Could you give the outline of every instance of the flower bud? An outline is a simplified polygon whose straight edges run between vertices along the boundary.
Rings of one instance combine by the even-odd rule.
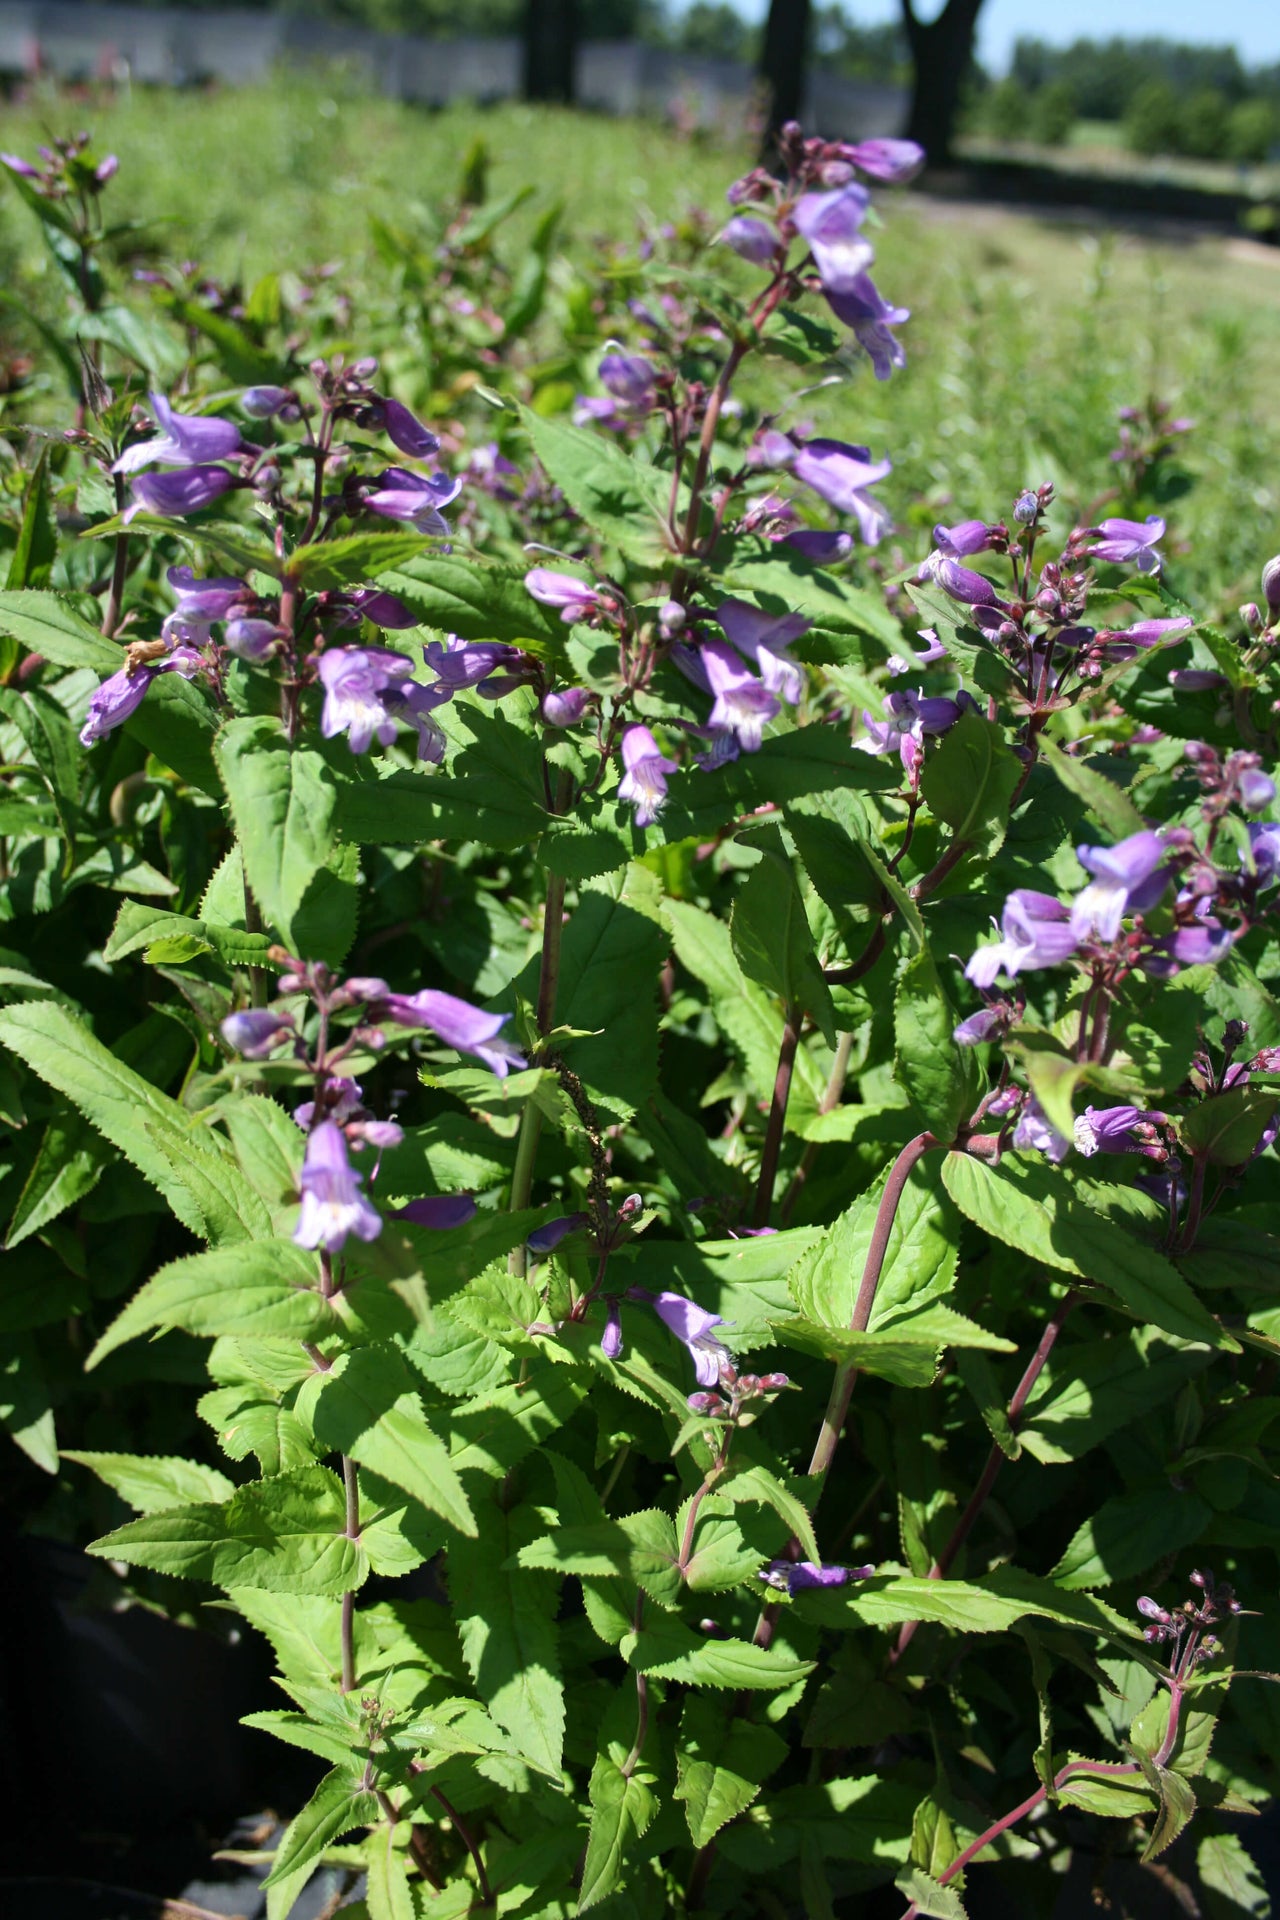
[[[760,1389],[765,1392],[774,1392],[783,1390],[790,1385],[789,1376],[782,1373],[770,1373],[760,1378]]]
[[[253,419],[265,419],[277,416],[284,420],[296,420],[300,414],[300,408],[296,397],[290,389],[280,386],[259,386],[246,389],[241,395],[240,404],[242,411]]]
[[[1268,608],[1273,616],[1280,612],[1280,554],[1270,559],[1265,565],[1262,571],[1261,582]]]
[[[224,643],[231,652],[241,658],[256,663],[265,660],[272,652],[278,637],[278,630],[274,623],[264,619],[242,618],[227,622],[224,631]]]
[[[1266,625],[1265,619],[1256,603],[1250,601],[1239,608],[1239,617],[1251,636],[1256,638],[1262,633]]]
[[[1013,516],[1021,524],[1029,524],[1036,519],[1040,508],[1040,501],[1035,491],[1025,490],[1014,503]]]
[[[697,1392],[688,1396],[687,1403],[690,1411],[696,1414],[717,1414],[723,1411],[726,1404],[717,1392]]]

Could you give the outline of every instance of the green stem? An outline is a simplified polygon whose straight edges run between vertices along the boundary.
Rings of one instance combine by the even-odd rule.
[[[102,634],[109,638],[114,636],[121,617],[124,587],[128,569],[129,535],[122,531],[115,535],[112,575],[101,627]],[[113,480],[117,513],[123,512],[126,504],[126,481],[122,475],[114,475]]]
[[[552,873],[548,875],[535,1019],[539,1038],[544,1040],[554,1028],[561,955],[566,884],[564,877]],[[533,1098],[527,1099],[522,1114],[509,1200],[509,1211],[516,1212],[529,1206],[537,1148],[541,1129],[541,1112]],[[561,769],[551,811],[558,816],[566,813],[573,798],[573,776],[566,769]],[[523,1243],[509,1254],[509,1272],[522,1278],[527,1274],[527,1250]]]
[[[804,1015],[797,1005],[787,1004],[784,1010],[784,1025],[753,1210],[753,1227],[760,1228],[768,1226],[795,1060]]]

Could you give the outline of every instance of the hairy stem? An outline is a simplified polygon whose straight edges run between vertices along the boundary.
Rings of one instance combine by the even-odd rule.
[[[102,633],[109,638],[114,636],[121,617],[124,587],[128,570],[129,538],[127,532],[121,531],[115,535],[112,574],[101,627]],[[122,512],[126,504],[126,481],[123,475],[113,475],[113,481],[117,514]]]
[[[798,1006],[789,1003],[784,1009],[784,1025],[754,1204],[752,1224],[757,1228],[768,1226],[796,1054],[803,1022],[803,1013]]]
[[[820,1116],[831,1112],[840,1104],[854,1042],[853,1034],[842,1034],[839,1040],[831,1071],[817,1110]],[[788,1187],[781,1206],[781,1217],[784,1228],[789,1222],[791,1213],[811,1171],[821,1143],[812,1139],[806,1146],[801,1161]]]
[[[250,967],[249,972],[251,1006],[256,1009],[264,1008],[267,1003],[270,976],[266,968],[254,965]],[[265,930],[260,909],[246,877],[243,882],[246,933],[259,934]]]
[[[928,1579],[945,1578],[982,1511],[993,1489],[1006,1458],[1000,1446],[993,1444],[979,1481],[949,1538],[929,1571]],[[1047,1323],[1040,1340],[1008,1405],[1007,1416],[1010,1426],[1016,1431],[1028,1398],[1049,1358],[1065,1320],[1080,1298],[1079,1293],[1070,1290]],[[901,1657],[917,1630],[919,1621],[904,1622],[890,1658],[894,1663]]]
[[[435,1869],[430,1857],[425,1838],[420,1829],[411,1823],[409,1849],[422,1876],[436,1892],[442,1891],[445,1883]],[[377,1790],[375,1795],[379,1808],[392,1829],[408,1816],[397,1811],[385,1790]]]
[[[494,1907],[494,1897],[479,1848],[464,1822],[440,1788],[432,1785],[430,1792],[446,1814],[471,1858],[477,1874],[481,1909]]]
[[[646,1673],[637,1669],[636,1674],[637,1706],[637,1729],[632,1748],[620,1770],[624,1779],[630,1779],[642,1755],[648,1731],[649,1707],[648,1682]],[[644,1594],[638,1592],[633,1616],[634,1628],[638,1634],[643,1624]]]

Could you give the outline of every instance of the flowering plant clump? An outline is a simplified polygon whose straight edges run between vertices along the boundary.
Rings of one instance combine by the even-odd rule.
[[[1269,1791],[1272,1668],[1280,1222],[1268,1174],[1280,1125],[1280,831],[1276,790],[1280,561],[1258,554],[1262,594],[1225,633],[1179,598],[1176,560],[1194,531],[1148,484],[1189,422],[1131,410],[1113,463],[1124,487],[1074,512],[1040,479],[913,544],[889,505],[895,448],[843,439],[839,415],[799,421],[789,379],[817,410],[847,375],[902,380],[911,319],[873,280],[877,187],[909,178],[922,156],[906,141],[822,142],[787,127],[777,160],[732,184],[725,219],[625,264],[559,312],[548,219],[514,276],[495,258],[478,162],[432,256],[399,242],[397,294],[377,325],[313,286],[296,309],[148,267],[128,303],[109,281],[101,202],[117,170],[80,140],[4,161],[63,273],[76,393],[57,423],[16,434],[0,621],[5,939],[0,1072],[8,1145],[4,1422],[25,1459],[21,1499],[115,1570],[116,1598],[215,1622],[231,1607],[273,1649],[285,1698],[249,1723],[316,1757],[318,1785],[280,1834],[265,1885],[272,1920],[333,1860],[370,1917],[794,1912],[962,1916],[965,1884],[1047,1882],[1081,1846],[1115,1871],[1162,1856],[1186,1911],[1267,1911],[1234,1817]],[[549,386],[536,343],[552,327],[576,343]],[[431,370],[396,348],[428,331]],[[186,1413],[193,1352],[209,1381]]]

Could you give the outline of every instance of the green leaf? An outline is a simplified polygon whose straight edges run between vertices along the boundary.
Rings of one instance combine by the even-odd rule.
[[[948,1293],[955,1279],[959,1222],[942,1186],[936,1162],[928,1159],[911,1173],[895,1212],[888,1239],[882,1273],[868,1325],[871,1330],[894,1330],[895,1323]],[[790,1294],[803,1316],[825,1327],[844,1332],[851,1326],[854,1308],[870,1248],[884,1180],[859,1197],[797,1260],[787,1276]]]
[[[943,1886],[918,1866],[912,1866],[895,1878],[894,1884],[905,1900],[922,1915],[930,1916],[930,1920],[966,1920],[966,1910],[956,1890],[949,1886]]]
[[[371,531],[314,543],[295,549],[286,563],[285,576],[300,589],[312,594],[378,578],[389,569],[400,567],[411,561],[428,544],[421,534],[407,531]]]
[[[476,1529],[470,1506],[442,1439],[429,1426],[402,1357],[390,1347],[369,1346],[339,1357],[329,1372],[318,1377],[311,1421],[317,1439],[327,1448],[347,1455],[404,1490],[459,1532],[474,1536]]]
[[[233,386],[272,384],[287,376],[288,369],[277,355],[258,346],[247,330],[226,315],[215,311],[197,300],[170,293],[165,296],[165,302],[174,318],[207,338],[213,347],[218,367]]]
[[[478,1536],[452,1542],[449,1551],[451,1600],[466,1663],[478,1694],[498,1724],[508,1732],[527,1761],[538,1770],[558,1780],[563,1754],[565,1711],[555,1623],[556,1588],[546,1575],[505,1565],[546,1531],[541,1515],[528,1505],[504,1511],[486,1500],[477,1506]]]
[[[685,1701],[676,1748],[677,1782],[673,1798],[684,1801],[690,1837],[695,1848],[707,1845],[721,1829],[753,1803],[765,1782],[788,1755],[787,1743],[773,1730],[741,1718],[725,1718],[720,1702],[693,1694]]]
[[[801,1545],[806,1558],[820,1563],[821,1557],[808,1508],[801,1497],[794,1493],[774,1474],[763,1466],[754,1465],[717,1483],[717,1496],[729,1502],[748,1502],[768,1506],[776,1513]],[[796,1483],[806,1491],[811,1499],[816,1497],[812,1485],[800,1480]]]
[[[713,1640],[699,1635],[674,1616],[663,1616],[624,1636],[618,1651],[633,1669],[661,1678],[716,1688],[777,1691],[797,1683],[813,1671],[814,1662],[801,1660],[782,1647],[761,1648],[747,1641],[727,1637]]]
[[[0,1357],[0,1423],[19,1447],[37,1467],[50,1474],[58,1472],[58,1451],[50,1389],[36,1343],[31,1333],[18,1332],[6,1334],[5,1351]]]
[[[33,1234],[38,1233],[60,1214],[91,1192],[114,1157],[112,1146],[77,1112],[54,1115],[43,1135],[37,1155],[17,1202],[4,1244],[9,1251]]]
[[[842,576],[818,568],[793,549],[768,542],[737,542],[725,578],[733,593],[749,593],[764,609],[781,613],[795,612],[808,616],[823,633],[873,636],[888,652],[903,650],[902,627],[885,605],[881,593],[854,586]],[[810,636],[792,644],[791,651],[802,660],[815,657],[814,641]]]
[[[646,565],[657,561],[664,553],[663,532],[671,477],[628,456],[615,442],[595,432],[558,420],[545,419],[526,407],[520,407],[521,418],[541,465],[583,522],[589,537],[610,542],[629,558]]]
[[[836,1045],[835,1015],[795,875],[776,826],[755,832],[749,842],[763,854],[734,899],[730,922],[732,948],[745,975],[782,999],[784,1004],[811,1015],[831,1047]]]
[[[413,1897],[404,1853],[394,1845],[391,1827],[385,1825],[374,1830],[369,1837],[366,1852],[366,1892],[369,1920],[417,1920],[417,1910]]]
[[[1081,1345],[1059,1345],[1028,1399],[1017,1434],[1021,1447],[1046,1464],[1058,1464],[1079,1458],[1117,1429],[1139,1419],[1151,1409],[1172,1401],[1183,1384],[1205,1369],[1212,1357],[1206,1348],[1171,1351],[1152,1333],[1131,1329],[1126,1337],[1113,1337]]]
[[[882,789],[892,783],[892,775],[875,757],[854,751],[844,733],[826,726],[812,725],[765,739],[758,752],[743,756],[712,774],[699,769],[686,769],[671,777],[661,822],[667,841],[704,836],[735,817],[749,815],[768,805],[777,805],[842,788]]]
[[[624,1868],[630,1845],[644,1835],[656,1811],[657,1801],[651,1785],[652,1777],[637,1769],[627,1775],[609,1753],[603,1751],[596,1756],[588,1788],[591,1811],[587,1847],[576,1911],[580,1914],[597,1905],[623,1883]]]
[[[1068,1593],[1047,1580],[1005,1567],[979,1581],[884,1575],[855,1582],[842,1588],[808,1591],[792,1601],[802,1617],[829,1626],[867,1625],[892,1626],[913,1619],[938,1623],[960,1633],[1002,1633],[1027,1616],[1042,1616],[1068,1626],[1082,1627],[1111,1639],[1132,1640],[1137,1637],[1137,1625],[1092,1596]]]
[[[337,792],[330,771],[318,751],[290,747],[279,721],[267,716],[250,716],[227,721],[216,738],[215,755],[224,780],[250,887],[265,918],[275,926],[287,944],[292,944],[293,924],[309,888],[327,865],[333,849]]]
[[[1276,1108],[1275,1088],[1242,1086],[1211,1096],[1194,1105],[1178,1123],[1182,1143],[1212,1166],[1239,1167],[1249,1160]]]
[[[113,1531],[87,1548],[91,1554],[227,1587],[245,1586],[308,1595],[336,1595],[362,1584],[370,1566],[364,1545],[347,1537],[342,1481],[326,1467],[310,1466],[242,1487],[226,1502],[193,1504],[146,1515]]]
[[[48,482],[49,449],[47,445],[40,452],[28,484],[16,541],[9,558],[6,586],[6,592],[46,588],[57,551],[57,532],[49,501]]]
[[[372,1792],[359,1790],[358,1777],[347,1769],[336,1768],[323,1778],[310,1800],[282,1834],[272,1867],[263,1885],[276,1888],[287,1882],[290,1895],[295,1899],[327,1848],[353,1827],[373,1824],[380,1818],[376,1797]]]
[[[228,928],[176,913],[150,903],[126,900],[121,906],[111,932],[102,950],[104,960],[111,964],[142,948],[148,949],[144,957],[152,964],[185,964],[165,951],[172,942],[184,942],[192,959],[200,952],[214,952],[228,966],[270,965],[265,956],[271,943],[266,935]]]
[[[934,816],[951,827],[955,842],[971,848],[982,858],[990,858],[1000,847],[1008,821],[1010,801],[1023,773],[1022,764],[1007,745],[1000,727],[976,713],[967,710],[944,736],[936,752],[927,758],[921,780],[921,791]]]
[[[895,1074],[930,1131],[942,1142],[950,1142],[976,1103],[972,1049],[959,1048],[951,1038],[957,1021],[930,952],[924,947],[911,957],[899,981],[895,999]]]
[[[1261,1873],[1236,1834],[1207,1834],[1199,1843],[1196,1856],[1198,1876],[1207,1896],[1206,1905],[1211,1920],[1269,1920],[1271,1909],[1270,1897]]]
[[[216,1469],[180,1458],[64,1450],[60,1457],[86,1467],[138,1512],[148,1514],[200,1501],[227,1501],[235,1491],[234,1484]]]
[[[1074,1773],[1057,1791],[1060,1800],[1100,1817],[1129,1820],[1149,1814],[1155,1809],[1155,1794],[1140,1776],[1110,1777],[1099,1774]],[[1082,1757],[1072,1754],[1072,1760]]]
[[[943,1176],[948,1192],[971,1220],[1030,1259],[1107,1286],[1133,1315],[1179,1337],[1234,1351],[1238,1343],[1200,1303],[1170,1262],[1155,1249],[1133,1240],[1116,1220],[1106,1220],[1075,1200],[1065,1174],[1009,1159],[994,1168],[968,1155],[952,1153],[944,1161]]]
[[[241,1176],[229,1154],[214,1144],[214,1137],[192,1116],[113,1055],[66,1009],[46,1002],[11,1007],[0,1013],[0,1041],[67,1098],[159,1189],[181,1221],[197,1234],[223,1240],[268,1237],[272,1228],[265,1207]]]
[[[1193,1491],[1156,1487],[1112,1497],[1077,1530],[1050,1577],[1068,1589],[1102,1587],[1141,1573],[1165,1556],[1197,1541],[1213,1517],[1213,1509]]]
[[[1083,802],[1098,825],[1117,842],[1145,828],[1147,823],[1129,797],[1104,774],[1082,759],[1068,755],[1053,741],[1042,735],[1040,739],[1040,758],[1048,765],[1063,787]]]
[[[402,599],[426,626],[470,640],[494,640],[510,644],[534,639],[549,647],[562,647],[565,629],[556,612],[535,601],[524,585],[524,570],[495,565],[473,555],[442,554],[437,548],[384,573],[379,584]]]
[[[66,872],[75,865],[75,844],[80,811],[80,776],[81,754],[73,727],[56,701],[41,688],[21,692],[0,686],[0,712],[20,730],[31,757],[48,786],[66,845]]]
[[[91,1351],[85,1366],[92,1368],[119,1346],[157,1327],[176,1327],[204,1338],[230,1334],[239,1337],[285,1336],[307,1341],[338,1329],[333,1309],[318,1293],[316,1258],[288,1241],[264,1239],[253,1243],[223,1247],[170,1262],[139,1290]]]

